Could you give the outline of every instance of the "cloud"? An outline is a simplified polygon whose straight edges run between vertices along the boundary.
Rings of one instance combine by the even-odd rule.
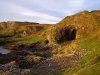
[[[22,16],[34,17],[35,20],[36,18],[38,22],[45,23],[57,23],[55,22],[60,21],[60,18],[54,17],[47,14],[37,12],[33,11],[23,11],[25,12],[20,12],[20,14],[24,15]]]
[[[73,11],[76,10],[77,10],[83,7],[84,5],[85,0],[35,0],[35,2],[33,4],[37,3],[39,6],[47,10],[55,11],[65,13],[69,14],[67,13],[71,14],[73,9]],[[70,10],[71,10],[71,11],[70,12]]]
[[[2,15],[6,15],[5,17],[7,17],[10,20],[12,19],[12,20],[18,20],[16,18],[18,18],[19,20],[22,20],[22,16],[24,20],[25,20],[24,18],[25,18],[25,16],[28,18],[26,20],[28,20],[28,21],[36,21],[36,22],[40,22],[40,23],[54,23],[61,19],[60,18],[58,18],[45,13],[41,13],[41,12],[36,12],[37,11],[29,10],[30,9],[24,8],[24,7],[13,4],[12,3],[2,3],[2,4],[5,4],[6,6],[4,6],[2,11],[7,11],[7,12],[1,12]],[[21,19],[19,19],[19,17],[21,17]],[[10,18],[10,16],[13,18]],[[30,20],[30,17],[32,20]],[[8,13],[8,15],[6,13]],[[18,16],[20,16],[18,17]],[[1,5],[2,6],[2,5]],[[12,15],[11,15],[12,14]],[[17,15],[17,16],[16,15]],[[3,16],[2,17],[3,17]],[[37,19],[37,20],[36,20]]]
[[[59,20],[59,18],[51,16],[46,14],[33,11],[27,11],[25,12],[19,12],[23,15],[32,17],[36,17],[49,20],[55,20],[55,21]]]
[[[83,10],[86,10],[99,9],[99,5],[100,1],[98,0],[94,1],[96,0],[90,1],[92,0],[0,0],[0,21],[16,20],[23,21],[30,21],[42,23],[56,23],[60,21],[60,20],[66,16],[68,16]]]

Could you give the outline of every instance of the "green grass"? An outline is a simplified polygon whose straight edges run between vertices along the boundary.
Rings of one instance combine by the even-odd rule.
[[[63,75],[63,72],[66,70],[62,70],[54,72],[53,71],[52,75]]]
[[[37,42],[41,42],[45,39],[40,35],[35,35],[37,36],[29,36],[17,38],[0,38],[0,41],[5,43],[16,42],[20,42],[24,43],[29,44]]]
[[[99,37],[98,39],[99,35],[98,36],[97,38],[97,35],[95,31],[93,34],[88,35],[84,35],[84,36],[80,38],[75,40],[76,44],[77,42],[78,47],[82,47],[80,48],[87,50],[85,52],[85,56],[83,56],[83,57],[78,63],[76,66],[67,70],[63,71],[54,72],[53,74],[56,75],[75,75],[73,74],[80,75],[100,75],[100,41]]]
[[[78,72],[77,74],[80,75],[100,75],[100,62],[91,66],[87,66],[83,69]]]
[[[28,36],[19,38],[15,38],[12,40],[19,41],[42,41],[43,39],[43,37],[38,35],[34,36]]]
[[[71,69],[65,71],[64,75],[73,75],[75,73],[78,75],[99,75],[100,74],[100,70],[98,72],[98,68],[99,70],[100,68],[100,66],[97,65],[98,61],[100,65],[100,63],[99,59],[94,58],[97,57],[99,57],[100,53],[100,40],[98,39],[92,38],[94,39],[89,39],[83,42],[80,42],[80,45],[81,47],[86,49],[86,55],[80,60],[78,65]],[[96,69],[97,71],[95,71]],[[91,63],[93,64],[90,64]]]

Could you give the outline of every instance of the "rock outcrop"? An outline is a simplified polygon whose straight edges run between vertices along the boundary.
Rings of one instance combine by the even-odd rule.
[[[55,26],[52,31],[51,33],[51,37],[58,43],[62,43],[68,41],[75,40],[76,36],[76,31],[75,27],[74,27],[70,25],[68,26]]]
[[[90,34],[99,29],[100,27],[100,10],[98,10],[90,11],[90,12],[85,10],[85,11],[80,12],[70,16],[67,16],[58,23],[56,25],[60,26],[64,25],[68,26],[66,25],[74,25],[72,26],[76,27],[77,31],[77,37],[76,35],[77,38],[81,37],[85,34]]]

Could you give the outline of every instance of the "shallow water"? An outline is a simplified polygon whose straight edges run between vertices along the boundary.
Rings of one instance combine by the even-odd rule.
[[[5,54],[10,53],[10,50],[6,49],[2,49],[4,48],[1,46],[0,47],[0,52],[1,54]]]

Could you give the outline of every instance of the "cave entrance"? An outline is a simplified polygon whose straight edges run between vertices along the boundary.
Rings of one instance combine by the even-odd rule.
[[[55,36],[55,40],[59,43],[62,43],[68,41],[75,40],[76,38],[76,28],[72,26],[65,26],[57,28]]]
[[[77,39],[76,38],[76,29],[70,30],[71,29],[66,29],[65,32],[64,37],[66,38],[64,40],[68,41],[73,40]]]

